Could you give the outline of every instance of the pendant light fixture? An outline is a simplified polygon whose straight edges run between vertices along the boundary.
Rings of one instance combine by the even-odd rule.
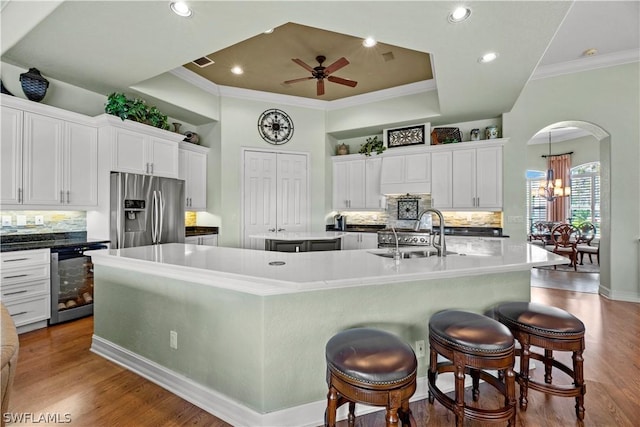
[[[551,166],[551,132],[549,132],[549,155],[547,156],[548,166],[546,177],[546,184],[538,188],[538,196],[545,198],[548,202],[552,202],[559,197],[565,197],[571,195],[571,187],[568,185],[564,186],[561,178],[554,178],[554,172]]]

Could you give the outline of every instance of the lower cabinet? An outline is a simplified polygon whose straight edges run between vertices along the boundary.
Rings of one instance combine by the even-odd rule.
[[[209,235],[191,236],[185,238],[185,244],[192,244],[210,246],[218,246],[218,238],[217,234],[211,234]]]
[[[50,317],[50,253],[48,249],[6,252],[0,254],[0,263],[2,267],[0,286],[0,299],[9,312],[16,326],[18,334],[46,326],[47,321]]]
[[[320,240],[265,240],[265,250],[269,251],[288,252],[297,252],[320,251],[340,250],[341,248],[340,239],[324,239]]]
[[[342,250],[372,249],[376,249],[378,244],[377,233],[370,233],[348,232],[342,239]]]

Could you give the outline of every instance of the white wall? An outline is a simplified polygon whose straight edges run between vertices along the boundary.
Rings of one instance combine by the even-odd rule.
[[[572,167],[591,162],[599,161],[600,157],[599,153],[600,149],[599,141],[593,136],[590,135],[570,140],[558,142],[552,142],[551,154],[559,154],[573,152],[571,156],[571,163]],[[548,144],[541,144],[527,145],[527,170],[534,170],[545,171],[548,167],[547,159],[540,156],[549,154],[549,145]]]

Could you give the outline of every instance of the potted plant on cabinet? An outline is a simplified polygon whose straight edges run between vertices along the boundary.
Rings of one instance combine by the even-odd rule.
[[[386,148],[381,140],[378,140],[377,135],[366,139],[366,143],[362,144],[360,148],[359,153],[363,154],[366,156],[371,156],[372,152],[376,152],[376,154],[382,154],[386,149]]]
[[[157,107],[153,106],[149,107],[144,100],[138,98],[130,99],[123,93],[114,92],[108,96],[104,111],[108,114],[115,115],[123,120],[127,119],[146,124],[165,130],[169,130],[168,118]]]

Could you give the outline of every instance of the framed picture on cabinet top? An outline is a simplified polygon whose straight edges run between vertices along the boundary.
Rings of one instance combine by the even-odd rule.
[[[389,129],[385,129],[383,133],[384,144],[389,148],[412,146],[423,144],[423,146],[426,142],[427,129],[430,129],[429,124],[422,124],[405,127]]]

